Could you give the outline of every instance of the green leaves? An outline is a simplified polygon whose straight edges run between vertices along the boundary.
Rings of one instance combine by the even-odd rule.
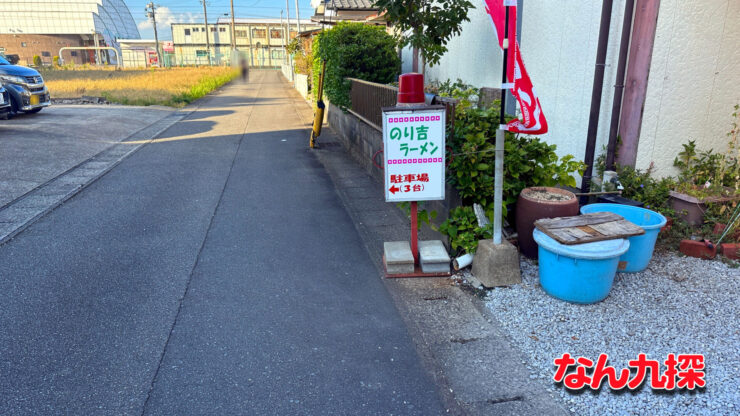
[[[437,231],[449,237],[451,247],[457,254],[468,253],[475,253],[479,240],[492,238],[492,227],[490,226],[484,229],[478,226],[476,217],[473,209],[468,206],[462,206],[451,210],[448,219],[440,225]]]
[[[418,48],[425,61],[431,66],[437,65],[440,59],[447,51],[446,43],[454,36],[460,34],[462,22],[469,21],[468,14],[469,10],[474,7],[470,1],[464,0],[376,0],[373,4],[385,13],[386,19],[395,26],[400,34],[396,39],[400,47],[409,46]]]
[[[323,60],[327,61],[324,85],[325,93],[331,102],[341,108],[346,109],[351,105],[349,94],[350,82],[345,79],[351,77],[386,84],[395,81],[400,69],[400,59],[395,49],[396,41],[380,27],[360,23],[340,22],[334,28],[319,33],[313,43],[314,68],[313,69],[314,85],[318,85],[318,80]]]

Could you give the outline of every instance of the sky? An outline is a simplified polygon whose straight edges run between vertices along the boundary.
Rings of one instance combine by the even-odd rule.
[[[186,22],[203,22],[203,7],[200,0],[161,0],[154,3],[160,6],[157,10],[157,23],[159,40],[171,40],[171,31],[169,25],[173,23]],[[280,18],[280,12],[286,8],[286,0],[234,0],[234,10],[237,18]],[[152,24],[146,17],[145,7],[149,0],[124,0],[138,26],[142,39],[154,39]],[[225,12],[230,14],[230,0],[208,0],[206,3],[209,23],[215,23],[219,17],[224,17]],[[301,19],[309,19],[314,12],[310,5],[310,0],[298,0]],[[288,0],[291,18],[295,19],[295,0]]]

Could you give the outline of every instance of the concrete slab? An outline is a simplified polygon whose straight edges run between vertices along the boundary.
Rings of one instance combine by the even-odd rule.
[[[439,240],[431,240],[429,241],[419,241],[419,251],[420,263],[422,268],[422,272],[427,273],[450,273],[450,262],[451,260],[443,243]]]
[[[473,262],[472,274],[476,276],[485,287],[507,286],[521,283],[521,279],[519,259],[519,252],[512,244],[505,240],[499,245],[495,245],[492,240],[480,240]]]
[[[384,256],[387,274],[408,274],[414,272],[414,258],[408,241],[396,241],[394,242],[384,242]]]

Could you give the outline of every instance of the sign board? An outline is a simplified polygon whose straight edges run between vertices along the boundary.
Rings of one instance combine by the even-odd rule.
[[[413,108],[397,107],[383,109],[383,124],[385,191],[386,202],[441,200],[445,199],[445,106],[422,106]]]
[[[166,52],[174,53],[174,45],[173,41],[163,41],[162,44],[163,51]]]

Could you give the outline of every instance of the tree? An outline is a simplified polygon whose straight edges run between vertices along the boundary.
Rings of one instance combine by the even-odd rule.
[[[468,17],[468,11],[475,6],[469,1],[465,0],[375,0],[375,6],[380,8],[380,12],[385,12],[387,21],[395,26],[399,30],[398,41],[400,48],[409,45],[420,50],[422,57],[431,66],[438,64],[441,58],[447,51],[446,43],[450,40],[452,36],[461,34],[461,23],[471,20]]]
[[[38,55],[34,55],[32,59],[34,67],[41,67],[42,63],[42,60],[40,56]]]
[[[396,44],[395,40],[380,27],[368,25],[361,23],[339,22],[334,28],[319,33],[315,38],[313,44],[314,70],[313,68],[314,85],[318,85],[318,79],[323,61],[327,62],[324,83],[324,90],[331,103],[343,109],[348,108],[351,104],[349,95],[350,83],[348,77],[379,83],[390,83],[396,80],[400,71],[401,63],[395,48]]]

